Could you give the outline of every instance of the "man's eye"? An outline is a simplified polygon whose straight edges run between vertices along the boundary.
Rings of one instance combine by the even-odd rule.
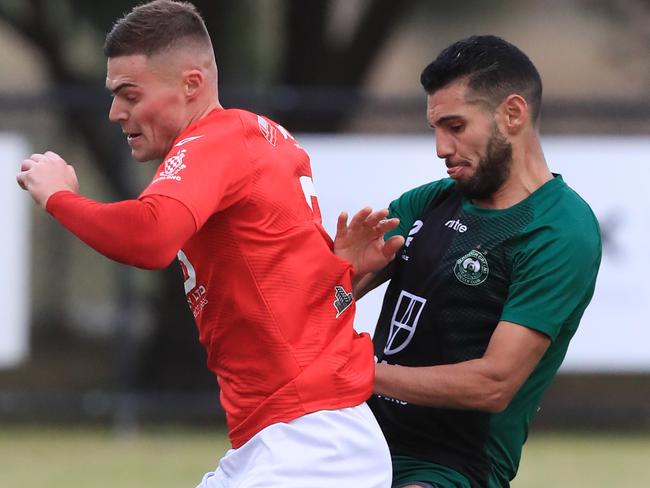
[[[450,130],[455,133],[461,132],[464,126],[461,124],[455,124],[457,125],[452,125],[450,126]]]

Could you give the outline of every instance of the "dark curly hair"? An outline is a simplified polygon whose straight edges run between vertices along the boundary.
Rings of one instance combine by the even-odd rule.
[[[490,35],[474,36],[456,42],[445,49],[423,70],[420,80],[427,93],[431,94],[457,80],[466,79],[470,90],[475,94],[485,97],[494,110],[509,94],[517,94],[523,97],[530,107],[532,121],[536,124],[540,114],[542,91],[542,82],[539,73],[528,57],[517,47],[498,37]]]

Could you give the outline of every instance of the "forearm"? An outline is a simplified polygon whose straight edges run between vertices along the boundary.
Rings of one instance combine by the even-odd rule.
[[[452,364],[424,367],[407,367],[380,363],[376,365],[375,393],[420,405],[444,408],[471,409],[498,412],[506,408],[513,397],[538,364],[552,341],[548,336],[533,329],[506,321],[500,321],[493,333],[484,355],[480,358]]]
[[[118,262],[148,269],[158,269],[167,266],[174,258],[180,248],[195,231],[194,222],[189,210],[185,209],[180,202],[161,196],[150,196],[137,200],[129,200],[113,203],[100,203],[71,192],[58,192],[51,196],[47,203],[47,210],[64,226],[84,242],[102,254]]]
[[[356,300],[358,300],[363,297],[366,293],[372,289],[371,284],[374,277],[374,273],[369,273],[362,275],[355,273],[352,278],[353,294]]]
[[[442,408],[467,409],[497,412],[505,408],[514,394],[513,389],[505,375],[500,375],[485,364],[486,360],[482,358],[455,364],[424,367],[409,367],[380,363],[376,365],[374,393],[419,405]]]
[[[352,280],[353,290],[353,294],[356,300],[361,299],[366,294],[390,279],[393,268],[393,263],[391,263],[376,272],[367,273],[363,275],[354,275]]]

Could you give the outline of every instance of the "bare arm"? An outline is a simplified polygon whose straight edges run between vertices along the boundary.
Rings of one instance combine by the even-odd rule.
[[[353,294],[356,300],[358,300],[374,289],[390,279],[394,268],[393,261],[375,273],[368,273],[362,277],[353,284]]]
[[[504,410],[519,389],[534,369],[550,344],[550,339],[545,335],[532,329],[509,322],[501,321],[494,332],[483,357],[454,364],[425,367],[407,367],[382,363],[376,364],[376,372],[374,392],[379,395],[392,397],[419,405],[445,408],[470,409],[497,412]]]

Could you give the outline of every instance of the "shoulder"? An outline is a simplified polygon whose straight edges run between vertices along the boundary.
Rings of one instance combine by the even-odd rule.
[[[419,186],[406,192],[389,204],[389,216],[400,218],[400,223],[393,231],[386,234],[386,238],[396,234],[403,235],[407,235],[413,224],[418,220],[422,219],[426,210],[431,204],[435,200],[440,197],[444,197],[447,193],[451,193],[455,187],[453,180],[449,179],[442,179]]]
[[[588,264],[599,263],[602,251],[602,247],[600,229],[597,218],[587,202],[583,199],[559,177],[547,188],[542,192],[533,195],[529,204],[533,214],[533,218],[523,230],[520,242],[520,250],[529,255],[545,255],[566,260]]]
[[[185,164],[192,162],[192,166],[209,167],[220,166],[215,163],[229,163],[236,159],[240,163],[250,157],[245,141],[245,130],[238,110],[224,109],[216,109],[211,112],[188,128],[178,137],[168,154],[165,161],[181,158]]]
[[[172,149],[180,147],[187,149],[194,147],[201,148],[216,142],[221,143],[228,140],[235,140],[243,134],[243,125],[236,110],[226,109],[216,109],[186,129],[176,140]]]
[[[421,213],[437,197],[447,194],[455,188],[453,180],[449,178],[443,179],[427,183],[412,189],[404,193],[391,203],[391,209],[407,209],[414,210],[419,209]]]
[[[237,118],[241,126],[245,142],[253,147],[263,147],[267,149],[280,147],[285,144],[289,144],[292,148],[297,144],[295,139],[288,130],[278,123],[268,117],[240,109],[231,109],[232,116]],[[262,146],[255,146],[260,144]]]
[[[597,218],[589,205],[581,196],[565,183],[563,179],[558,175],[550,188],[533,201],[534,218],[532,225],[544,230],[551,231],[555,234],[573,242],[589,242],[600,245],[600,230]]]

